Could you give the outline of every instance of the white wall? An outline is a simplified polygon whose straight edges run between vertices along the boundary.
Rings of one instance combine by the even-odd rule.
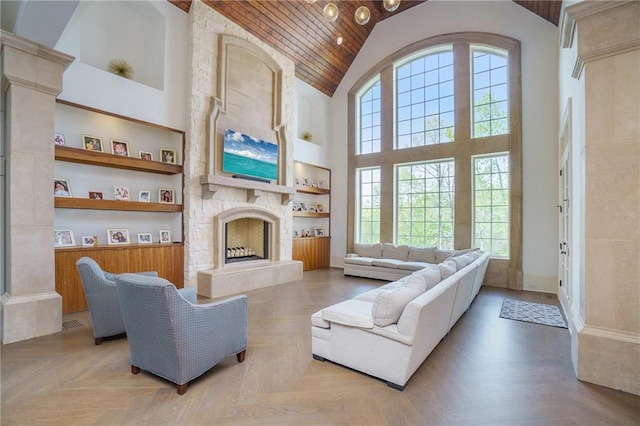
[[[377,24],[336,91],[332,99],[330,122],[332,126],[331,143],[333,177],[332,208],[332,264],[338,265],[346,250],[347,225],[347,187],[347,161],[348,125],[347,94],[360,77],[385,57],[410,44],[436,35],[467,31],[476,31],[496,33],[512,37],[521,41],[522,65],[523,136],[524,248],[523,272],[525,289],[556,292],[558,271],[557,248],[557,196],[558,170],[557,147],[558,117],[557,92],[558,88],[557,27],[511,1],[444,1],[430,0],[406,12],[387,19]]]
[[[331,164],[330,139],[331,134],[330,115],[331,98],[297,78],[294,82],[295,109],[293,126],[295,135],[294,160],[330,168]],[[301,139],[301,134],[306,131],[311,132],[313,140],[309,141]]]
[[[154,0],[147,2],[99,2],[83,1],[72,16],[55,49],[77,57],[64,73],[63,90],[59,98],[95,108],[182,130],[186,128],[185,107],[186,103],[187,35],[188,14],[165,0]],[[110,40],[104,40],[108,35],[86,31],[93,26],[103,27],[104,10],[110,10],[109,20],[114,22],[112,31],[139,34],[144,27],[155,28],[154,33],[164,33],[164,38],[159,38],[156,45],[141,37],[114,37]],[[110,60],[121,55],[126,57],[143,81],[128,80],[110,73],[104,69]],[[151,22],[142,26],[132,27],[133,22],[124,16],[119,19],[117,14],[132,14],[131,7],[137,8],[140,13],[155,9],[159,14],[146,14]],[[164,73],[162,83],[156,84],[158,77],[148,69],[156,66],[145,62],[145,55],[141,52],[149,52],[154,58],[161,58]],[[96,49],[90,56],[85,46],[100,46],[107,43],[109,50]],[[164,32],[157,29],[164,24]]]

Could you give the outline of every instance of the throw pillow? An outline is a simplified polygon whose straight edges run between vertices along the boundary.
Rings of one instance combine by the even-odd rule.
[[[381,258],[382,256],[382,248],[381,244],[366,244],[354,243],[354,251],[359,255],[364,257]]]
[[[438,265],[441,276],[441,280],[443,280],[454,274],[457,271],[455,262],[451,260],[446,260]]]
[[[407,261],[409,251],[409,247],[406,245],[396,246],[392,244],[388,243],[384,243],[382,246],[382,257],[389,259],[395,259],[405,261]]]
[[[460,256],[473,252],[481,250],[478,248],[470,248],[468,249],[458,250],[454,250],[452,256]]]
[[[372,311],[373,321],[376,326],[383,327],[396,323],[400,317],[406,305],[419,295],[421,294],[418,290],[404,285],[395,289],[385,290],[380,290],[373,304]]]
[[[424,275],[416,273],[412,273],[409,277],[402,285],[413,289],[418,291],[420,294],[423,293],[427,290],[427,284]]]
[[[421,247],[410,247],[408,257],[408,261],[412,261],[425,262],[433,264],[437,263],[436,260],[436,247],[427,247],[423,248]]]
[[[449,258],[455,263],[456,267],[456,270],[460,270],[469,264],[471,261],[469,257],[465,255],[461,255],[463,256],[456,256]]]
[[[431,265],[418,272],[425,280],[426,287],[425,291],[426,291],[432,288],[436,285],[441,281],[441,274],[440,270],[439,265]]]

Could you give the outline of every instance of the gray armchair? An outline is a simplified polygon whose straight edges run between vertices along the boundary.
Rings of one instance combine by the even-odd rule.
[[[82,257],[76,262],[76,266],[80,275],[84,291],[93,325],[93,331],[95,344],[98,345],[102,343],[102,339],[106,337],[117,336],[125,333],[125,329],[114,279],[116,275],[102,270],[98,264],[91,257]],[[151,276],[158,276],[155,271],[139,273]]]
[[[243,295],[201,305],[195,304],[195,300],[188,300],[179,293],[174,285],[165,279],[142,276],[134,274],[122,274],[115,278],[130,348],[132,374],[138,374],[141,369],[166,379],[176,384],[178,394],[184,394],[190,381],[200,376],[226,357],[236,355],[238,362],[244,362],[247,344],[247,298]]]

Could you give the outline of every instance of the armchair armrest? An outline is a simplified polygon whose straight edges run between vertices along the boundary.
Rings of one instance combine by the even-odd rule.
[[[152,277],[157,277],[158,275],[159,274],[155,271],[144,271],[142,272],[135,272],[135,274]],[[115,277],[121,274],[117,274],[104,271],[104,274],[106,279],[115,283]]]
[[[197,304],[197,289],[194,287],[188,287],[186,288],[178,289],[179,294],[186,300],[191,303],[193,304]]]

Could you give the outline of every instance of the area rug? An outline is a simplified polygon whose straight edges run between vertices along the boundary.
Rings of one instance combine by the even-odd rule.
[[[502,318],[545,325],[562,328],[567,328],[565,320],[558,306],[536,303],[519,301],[505,298],[502,305],[501,311],[499,316]]]

